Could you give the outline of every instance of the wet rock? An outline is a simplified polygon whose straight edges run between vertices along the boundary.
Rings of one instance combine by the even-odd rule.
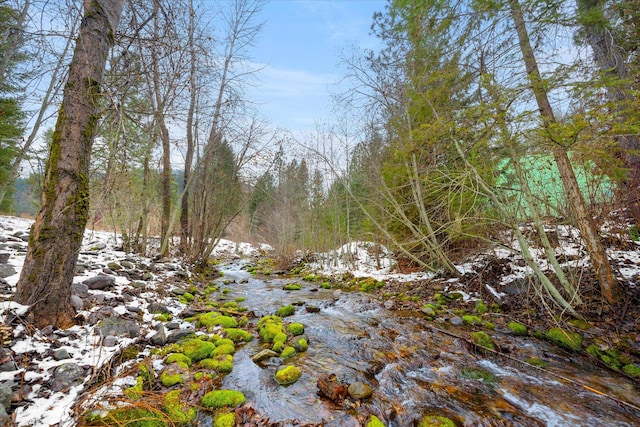
[[[115,283],[115,277],[107,275],[99,275],[88,279],[82,282],[84,284],[91,290],[103,290],[113,286]]]
[[[72,306],[77,310],[83,310],[84,306],[84,302],[83,301],[79,296],[75,295],[71,295],[70,299],[71,303]]]
[[[255,363],[259,363],[260,362],[274,357],[278,357],[278,353],[274,351],[268,349],[264,349],[252,357],[252,361]]]
[[[314,306],[306,305],[305,308],[307,312],[312,313],[316,313],[320,312],[320,308],[316,306]]]
[[[70,359],[71,357],[67,349],[65,348],[59,348],[54,351],[53,356],[54,359],[59,361],[60,360]]]
[[[359,382],[354,383],[350,384],[347,390],[350,396],[355,399],[365,399],[371,396],[373,391],[371,387],[365,383]]]
[[[0,278],[5,278],[13,275],[17,273],[17,272],[13,266],[6,264],[0,264]]]
[[[75,363],[66,363],[56,368],[54,372],[54,377],[50,388],[55,391],[61,391],[66,389],[75,384],[79,384],[85,375],[84,369]]]
[[[464,324],[463,319],[459,316],[454,316],[449,320],[451,324],[455,326],[460,326]]]

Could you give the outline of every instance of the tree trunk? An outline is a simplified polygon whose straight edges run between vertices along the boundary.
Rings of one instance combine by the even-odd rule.
[[[29,317],[37,327],[53,326],[65,328],[73,324],[74,312],[70,302],[71,287],[76,263],[86,224],[89,208],[89,168],[91,149],[98,120],[98,106],[101,94],[100,86],[108,53],[114,38],[114,34],[126,0],[95,0],[85,3],[85,12],[70,68],[62,105],[59,112],[46,169],[42,205],[32,229],[26,258],[17,287],[15,301],[30,306]]]
[[[536,59],[530,43],[520,3],[516,0],[509,0],[512,17],[514,21],[523,58],[527,72],[541,116],[543,124],[555,146],[553,154],[561,179],[566,197],[575,218],[584,240],[600,286],[601,293],[609,303],[616,303],[620,293],[618,284],[592,219],[589,214],[582,194],[579,188],[576,177],[565,148],[555,139],[552,128],[556,122],[552,108],[550,104],[544,84],[539,72]]]

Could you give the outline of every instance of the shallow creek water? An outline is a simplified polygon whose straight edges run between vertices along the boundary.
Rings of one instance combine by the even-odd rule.
[[[448,416],[461,426],[640,426],[640,411],[588,390],[583,384],[640,408],[640,399],[637,383],[611,372],[595,368],[591,363],[539,340],[516,337],[496,331],[491,333],[501,349],[508,349],[510,356],[522,360],[534,356],[548,363],[546,370],[558,376],[529,367],[500,356],[475,352],[465,341],[433,329],[432,325],[458,335],[466,333],[443,323],[426,322],[418,314],[387,310],[364,294],[343,292],[336,299],[333,290],[325,290],[307,282],[300,291],[283,291],[283,286],[292,280],[253,277],[241,269],[241,264],[230,264],[223,268],[225,280],[231,280],[229,298],[246,297],[243,304],[258,317],[270,314],[283,305],[298,304],[295,315],[285,318],[285,322],[299,322],[305,325],[305,333],[309,338],[309,350],[284,363],[276,357],[265,365],[257,366],[250,357],[264,348],[257,339],[242,347],[234,356],[234,370],[225,377],[223,387],[242,391],[251,405],[261,414],[272,421],[292,425],[300,423],[321,423],[326,426],[360,426],[368,414],[376,414],[388,427],[414,426],[426,414]],[[318,396],[316,382],[321,373],[334,373],[344,384],[360,381],[373,387],[373,396],[357,405],[338,406]],[[280,364],[294,364],[304,372],[299,381],[288,387],[279,386],[273,377]],[[490,372],[496,381],[477,379],[476,372]],[[307,312],[304,305],[320,307],[318,313]]]

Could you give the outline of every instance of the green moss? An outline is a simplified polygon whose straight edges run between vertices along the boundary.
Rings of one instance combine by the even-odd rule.
[[[328,282],[324,282],[321,284],[321,288],[324,289],[331,289],[332,287],[330,283]]]
[[[211,354],[211,356],[215,356],[223,354],[226,354],[231,355],[235,353],[235,345],[224,344],[222,345],[216,346],[216,347]]]
[[[385,426],[382,422],[377,416],[373,415],[371,415],[368,420],[366,427],[385,427]]]
[[[473,338],[474,342],[480,346],[488,348],[492,350],[495,349],[494,343],[489,335],[482,331],[478,331],[471,334],[472,339]]]
[[[543,367],[543,368],[548,366],[548,363],[543,360],[540,359],[535,357],[530,357],[525,360],[525,361],[530,364],[534,366]]]
[[[241,392],[234,390],[216,390],[206,393],[203,397],[201,401],[202,406],[209,409],[218,409],[226,407],[235,407],[243,405],[246,401],[245,396]]]
[[[243,342],[249,342],[254,338],[252,334],[242,329],[232,328],[227,328],[223,330],[226,336],[226,337],[236,343]]]
[[[307,351],[308,347],[308,344],[306,339],[300,338],[302,339],[298,339],[294,346],[297,352],[303,352]]]
[[[239,297],[235,299],[236,304],[237,303],[243,302],[247,299],[244,297]]]
[[[304,332],[304,325],[300,323],[292,323],[288,325],[289,332],[294,336],[302,335]]]
[[[291,284],[287,284],[284,288],[284,290],[291,291],[301,290],[302,288],[303,287],[299,284],[295,283]]]
[[[455,423],[449,418],[442,416],[438,416],[428,415],[423,417],[421,421],[419,422],[418,427],[455,427]]]
[[[482,325],[482,320],[480,317],[473,315],[463,315],[462,318],[464,324],[471,325]]]
[[[632,377],[636,378],[640,378],[640,367],[634,364],[627,364],[622,367],[622,371],[626,374]]]
[[[167,371],[163,371],[160,376],[160,381],[164,387],[170,387],[174,385],[183,383],[184,379],[183,374],[179,373],[170,373]]]
[[[197,413],[197,408],[185,404],[180,398],[180,390],[173,390],[166,394],[164,398],[164,409],[170,420],[175,424],[192,424],[196,417]]]
[[[220,415],[216,416],[215,421],[214,419],[213,427],[234,427],[236,424],[236,417],[234,413],[227,413]]]
[[[280,332],[273,338],[273,342],[283,342],[283,343],[287,341],[287,337],[286,333],[282,332]]]
[[[300,370],[296,367],[291,365],[278,370],[275,374],[275,378],[278,383],[282,385],[289,385],[294,383],[300,378],[302,374]]]
[[[271,350],[277,353],[281,353],[286,346],[287,345],[283,342],[274,342]]]
[[[484,321],[483,324],[484,328],[488,330],[494,330],[496,326],[494,323],[488,321]]]
[[[489,310],[482,300],[478,300],[477,302],[476,300],[476,312],[479,314],[483,314],[488,312]]]
[[[526,336],[528,331],[526,326],[520,323],[516,322],[510,322],[507,326],[515,335]]]
[[[291,358],[295,356],[296,355],[296,351],[294,347],[288,346],[287,346],[282,350],[281,355],[281,357],[285,359]]]
[[[281,317],[285,317],[293,315],[295,312],[295,307],[292,305],[288,305],[282,307],[275,312],[275,315]]]
[[[200,366],[206,369],[214,370],[220,373],[228,373],[232,371],[233,367],[233,356],[229,354],[221,354],[212,358],[208,358],[201,361]]]
[[[189,357],[184,354],[180,353],[171,353],[167,356],[166,361],[166,363],[169,364],[174,363],[178,363],[184,365],[188,367],[192,365],[192,361]]]
[[[308,274],[302,279],[306,281],[313,282],[318,280],[322,277],[312,274]]]
[[[233,340],[227,338],[223,338],[219,337],[214,341],[214,345],[217,347],[224,345],[230,345],[235,347],[235,344]]]
[[[489,385],[493,385],[498,382],[498,378],[492,373],[486,370],[480,369],[463,368],[460,370],[460,374],[463,378],[475,380],[479,380]]]
[[[139,375],[136,379],[136,385],[131,387],[127,388],[124,392],[126,396],[133,400],[137,400],[141,398],[144,394],[144,378]]]
[[[382,288],[384,286],[384,282],[375,280],[376,279],[370,278],[365,278],[367,279],[360,280],[358,284],[359,284],[359,287],[360,291],[365,292],[370,292],[374,290]]]
[[[591,326],[586,320],[582,319],[572,319],[568,322],[575,327],[582,330],[588,330]]]
[[[567,331],[561,328],[555,327],[557,328],[552,328],[545,333],[545,338],[551,342],[559,346],[572,351],[579,351],[582,347],[582,337],[580,334]]]
[[[186,340],[180,347],[181,351],[194,362],[207,358],[215,348],[214,344],[208,341],[204,341],[198,338]]]
[[[263,341],[271,343],[274,342],[274,338],[281,333],[285,333],[283,326],[283,322],[281,318],[277,316],[266,316],[261,318],[257,325],[259,335]]]
[[[221,326],[225,328],[234,328],[238,326],[238,323],[236,319],[232,317],[228,316],[219,316],[213,319],[212,320],[212,324]]]
[[[187,302],[191,302],[195,299],[194,295],[188,292],[185,292],[182,296]]]

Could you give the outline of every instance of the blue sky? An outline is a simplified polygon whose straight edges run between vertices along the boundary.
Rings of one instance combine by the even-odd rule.
[[[261,114],[275,126],[297,131],[312,130],[315,123],[331,119],[331,93],[336,91],[335,84],[346,71],[339,64],[341,51],[349,52],[354,48],[370,48],[376,45],[376,39],[370,34],[373,12],[384,10],[385,0],[272,0],[265,5],[262,15],[264,27],[255,44],[251,59],[266,66],[258,75],[258,87],[252,90],[252,96],[258,100]]]

